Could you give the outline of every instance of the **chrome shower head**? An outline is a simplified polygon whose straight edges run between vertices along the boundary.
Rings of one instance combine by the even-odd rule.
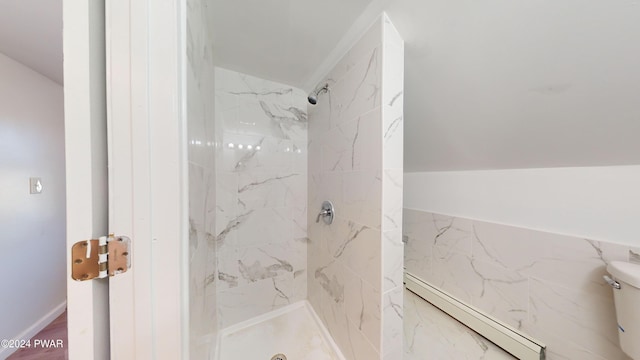
[[[320,93],[328,92],[329,91],[329,87],[327,82],[324,86],[311,93],[308,97],[308,102],[312,105],[316,105],[318,100],[318,97]]]

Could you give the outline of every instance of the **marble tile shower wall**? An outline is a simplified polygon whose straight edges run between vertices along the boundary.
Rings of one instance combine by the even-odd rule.
[[[307,136],[307,95],[301,89],[216,67],[216,133],[219,146],[216,162],[216,215],[215,230],[218,259],[217,278],[218,318],[221,327],[226,327],[300,300],[307,298]]]
[[[189,146],[188,151],[189,166],[188,170],[189,182],[189,220],[190,226],[189,239],[190,357],[194,359],[206,359],[215,347],[217,329],[215,280],[216,260],[216,249],[213,235],[214,227],[215,198],[214,185],[214,146],[215,142],[214,131],[214,104],[211,100],[215,96],[213,55],[212,42],[210,37],[212,24],[207,16],[207,0],[187,0],[187,24],[188,28],[187,55],[187,122]]]
[[[402,139],[403,42],[386,16],[382,16],[343,58],[320,85],[329,84],[330,92],[320,96],[316,106],[310,107],[309,134],[309,210],[308,288],[310,301],[346,357],[351,360],[402,358],[402,263],[403,259],[401,236],[402,212]],[[316,223],[316,218],[323,200],[331,200],[337,210],[333,224]]]
[[[607,264],[612,260],[637,261],[639,250],[621,245],[442,215],[405,208],[403,231],[408,241],[405,250],[405,269],[432,284],[544,342],[547,346],[547,359],[625,360],[630,359],[619,350],[612,289],[601,280]]]

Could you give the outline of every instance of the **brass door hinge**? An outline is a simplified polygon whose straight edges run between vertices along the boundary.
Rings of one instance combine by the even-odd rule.
[[[126,272],[131,266],[130,255],[130,247],[131,241],[128,237],[111,235],[105,236],[96,239],[86,240],[75,243],[72,248],[72,279],[79,281],[83,281],[114,276],[118,274]]]

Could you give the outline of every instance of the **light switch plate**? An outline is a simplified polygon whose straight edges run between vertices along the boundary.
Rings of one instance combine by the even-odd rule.
[[[42,181],[41,178],[37,177],[34,177],[30,178],[30,194],[41,194],[43,189]]]

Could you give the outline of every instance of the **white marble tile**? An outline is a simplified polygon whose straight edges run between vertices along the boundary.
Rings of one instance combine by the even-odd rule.
[[[353,119],[373,109],[381,104],[381,75],[382,71],[381,56],[381,49],[378,47],[369,51],[367,57],[363,59],[350,69],[344,77],[332,86],[331,96],[332,127],[337,125]]]
[[[326,263],[310,268],[313,274],[311,283],[315,284],[320,287],[320,293],[327,295],[327,300],[337,304],[344,304],[345,279],[345,275],[342,263],[333,259]]]
[[[628,250],[628,261],[632,263],[639,264],[640,264],[640,248],[632,248]]]
[[[213,234],[215,229],[215,183],[214,179],[215,159],[215,107],[214,66],[212,62],[213,49],[209,31],[210,20],[203,8],[207,6],[203,0],[188,0],[187,5],[187,64],[186,68],[187,114],[188,157],[189,163],[189,288],[189,316],[190,350],[192,354],[201,354],[206,357],[216,346],[215,335],[217,331],[215,279],[216,269],[216,248]]]
[[[383,212],[382,231],[400,230],[402,226],[403,202],[403,170],[401,169],[385,169],[383,172],[383,177],[382,198],[383,204],[382,206]]]
[[[263,171],[272,172],[276,171],[281,172],[287,171],[291,172],[293,168],[294,152],[294,146],[292,140],[274,138],[274,137],[241,134],[230,132],[225,132],[223,138],[223,145],[221,151],[223,159],[222,165],[219,169],[226,172],[258,172]]]
[[[433,240],[433,246],[434,256],[441,258],[445,258],[452,253],[458,253],[471,257],[472,251],[472,245],[474,233],[473,230],[473,222],[467,219],[450,217],[448,216],[434,215],[432,224],[435,226],[437,234]]]
[[[262,208],[254,210],[248,214],[237,230],[236,245],[239,247],[245,247],[257,245],[283,243],[293,238],[293,225],[291,220],[292,214],[290,208],[282,207],[277,208]]]
[[[217,93],[231,94],[246,99],[265,101],[276,103],[289,107],[294,105],[293,97],[303,95],[302,91],[291,86],[244,74],[218,67],[215,70],[216,80],[215,87]],[[302,103],[299,99],[296,104]]]
[[[379,170],[382,166],[381,159],[382,148],[380,135],[381,131],[381,115],[379,109],[374,109],[352,120],[340,124],[329,131],[323,145],[322,152],[322,170],[327,171]]]
[[[386,169],[403,169],[403,164],[404,128],[404,120],[402,107],[398,107],[397,102],[394,107],[386,105],[383,108],[383,120],[382,124],[383,134],[383,167]],[[394,99],[393,101],[402,101],[402,94],[398,93],[399,98]]]
[[[402,242],[402,234],[400,229],[397,230],[389,231],[383,233],[383,246],[382,250],[383,262],[383,292],[386,292],[397,287],[402,285],[403,281],[404,265],[404,245]]]
[[[415,238],[404,235],[407,242],[404,246],[404,265],[407,271],[420,278],[428,282],[436,284],[433,275],[432,242],[425,238]],[[408,214],[405,210],[405,224]]]
[[[351,322],[368,340],[379,353],[380,349],[380,338],[382,321],[381,318],[381,302],[382,296],[379,289],[376,289],[365,281],[359,276],[349,271],[345,271],[345,310],[348,318]]]
[[[381,353],[386,356],[387,355],[396,352],[403,347],[403,329],[404,307],[403,302],[404,286],[398,286],[398,287],[385,293],[383,296],[383,307],[382,342],[383,350]]]
[[[222,290],[217,293],[218,309],[218,316],[220,328],[224,328],[267,312],[275,310],[291,303],[292,289],[292,276],[286,275],[282,277],[272,278],[259,281],[243,286]]]
[[[481,285],[480,292],[472,294],[472,304],[485,312],[518,329],[522,328],[524,322],[528,319],[529,297],[529,279],[516,272],[497,267],[492,264],[477,260],[471,260],[471,266],[476,276],[471,279],[471,281],[478,281]]]
[[[382,175],[380,171],[356,171],[352,172],[343,173],[343,205],[342,216],[346,218],[352,219],[357,222],[377,229],[381,228],[382,194]]]
[[[611,290],[602,280],[606,265],[613,260],[628,260],[631,249],[626,246],[478,221],[467,220],[409,210],[404,211],[404,232],[410,234],[405,248],[407,269],[464,301],[470,302],[484,311],[548,344],[548,359],[627,359],[618,348],[614,309]],[[434,238],[432,259],[424,255],[429,251],[428,242],[430,237]],[[467,252],[467,240],[470,236],[472,241],[471,256]],[[433,221],[425,221],[430,215]]]
[[[344,301],[337,301],[329,294],[325,292],[320,292],[321,306],[318,313],[324,324],[326,326],[335,342],[337,343],[341,351],[344,355],[346,359],[354,359],[353,345],[351,341],[349,329],[349,322],[344,307]]]
[[[292,190],[288,187],[292,180],[302,182],[306,180],[302,174],[287,172],[283,173],[273,172],[244,172],[239,174],[238,187],[238,197],[240,210],[245,210],[275,207],[282,207],[287,205],[287,194]]]
[[[306,298],[307,294],[306,248],[307,244],[307,132],[306,93],[290,86],[216,67],[216,86],[215,101],[217,108],[216,125],[219,148],[216,166],[217,178],[216,191],[221,194],[216,200],[216,241],[219,254],[217,269],[219,309],[222,324],[229,324],[251,316],[257,315],[288,302]]]
[[[347,218],[349,218],[345,211],[343,191],[344,183],[344,174],[340,172],[324,172],[315,177],[314,183],[307,189],[310,191],[317,191],[318,195],[315,200],[315,202],[309,202],[310,213],[315,221],[315,215],[317,215],[321,209],[322,202],[325,200],[329,200],[333,203],[337,216]]]
[[[201,166],[191,163],[190,163],[188,168],[189,182],[189,216],[192,229],[200,232],[204,231],[205,223],[205,195],[204,170]]]
[[[591,353],[606,359],[628,359],[622,352],[618,345],[617,328],[613,299],[611,292],[607,296],[582,291],[544,282],[533,278],[531,282],[530,315],[530,321],[526,326],[526,330],[543,341],[549,342],[548,350],[556,354],[556,358],[574,358],[578,354],[583,354]],[[567,347],[564,342],[573,344]]]
[[[432,280],[434,285],[455,297],[467,303],[471,303],[474,296],[482,293],[483,287],[483,283],[482,279],[475,271],[470,257],[466,255],[458,253],[450,253],[445,257],[434,257]]]
[[[378,290],[380,290],[382,281],[381,260],[381,235],[380,231],[354,222],[337,219],[334,223],[336,226],[327,227],[323,235],[328,250],[332,257],[341,261],[347,267],[369,283]]]
[[[427,212],[405,208],[403,210],[403,235],[415,239],[424,239],[429,242],[437,235],[435,227],[431,225],[433,218],[432,214]]]
[[[383,33],[384,45],[403,46],[404,41],[394,25],[391,20],[385,12],[382,16]],[[403,69],[404,68],[403,63],[395,63],[396,66]]]
[[[515,359],[514,357],[460,323],[410,291],[404,290],[404,297],[404,355],[403,360],[420,360],[429,359],[448,360],[471,359],[500,360]]]
[[[375,347],[357,327],[355,324],[350,321],[347,321],[348,340],[351,346],[352,352],[346,354],[346,358],[351,360],[368,359],[380,359],[380,354],[375,348]]]

